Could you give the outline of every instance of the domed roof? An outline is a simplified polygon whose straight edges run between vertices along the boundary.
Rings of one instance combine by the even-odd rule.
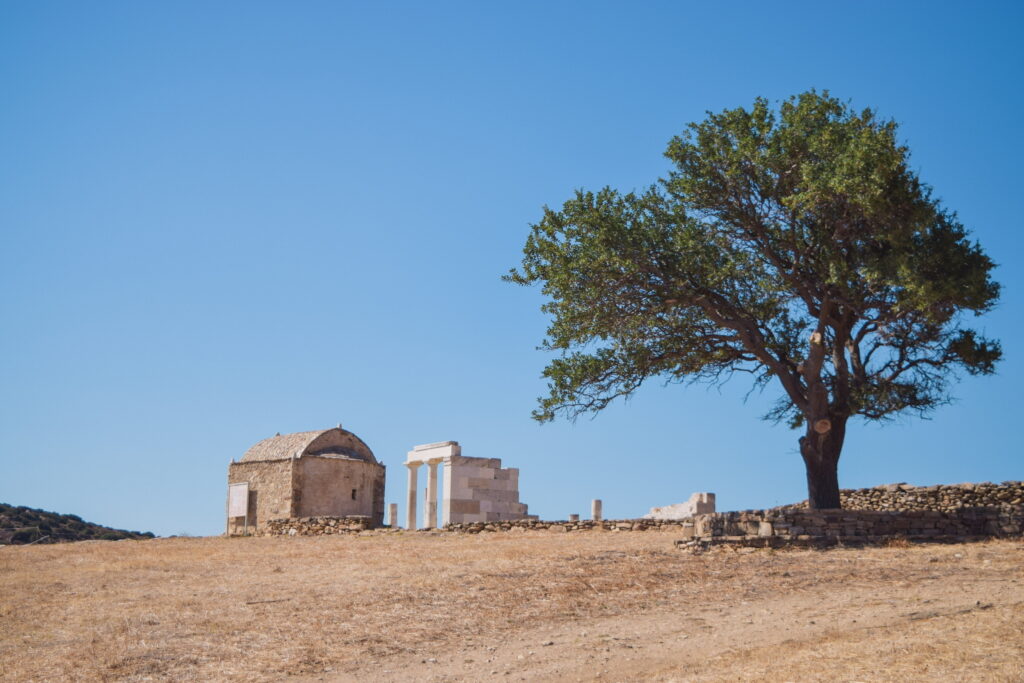
[[[310,455],[332,457],[339,457],[377,463],[372,451],[360,438],[339,426],[331,429],[293,433],[283,435],[279,434],[256,443],[246,452],[241,461],[246,462],[285,459]]]

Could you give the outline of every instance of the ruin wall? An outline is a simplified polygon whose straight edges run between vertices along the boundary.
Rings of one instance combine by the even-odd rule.
[[[917,541],[961,541],[995,537],[1024,537],[1024,482],[1005,482],[999,485],[987,483],[954,486],[891,488],[907,485],[894,485],[844,492],[851,495],[843,500],[860,501],[861,505],[895,504],[900,508],[887,510],[867,509],[814,510],[792,506],[771,509],[705,514],[686,519],[654,519],[547,521],[528,519],[453,523],[428,533],[479,533],[545,531],[558,533],[600,531],[610,532],[663,531],[677,534],[677,546],[696,549],[718,544],[765,547],[875,543],[893,539]],[[279,535],[315,535],[357,533],[381,527],[367,515],[341,518],[272,519],[264,533]]]
[[[330,517],[324,516],[270,520],[262,531],[262,535],[275,536],[273,535],[304,536],[319,535],[352,534],[361,532],[380,527],[369,515],[350,515],[342,517]]]
[[[311,456],[307,455],[295,460],[296,474],[296,506],[291,515],[276,515],[276,517],[295,517],[300,518],[321,516],[344,517],[355,515],[369,515],[377,526],[383,523],[384,507],[383,495],[385,468],[380,464],[332,456]]]
[[[677,546],[702,547],[722,543],[758,547],[775,547],[787,545],[802,545],[869,544],[892,540],[961,542],[995,537],[1019,537],[1024,535],[1024,504],[979,507],[963,507],[949,511],[801,510],[797,509],[735,512],[701,515],[694,518],[692,527],[685,530]]]
[[[966,507],[998,506],[1003,504],[1024,505],[1024,481],[1007,481],[997,485],[990,482],[918,487],[904,483],[890,484],[872,488],[840,490],[841,507],[846,510],[925,511],[951,511]],[[782,509],[808,509],[807,500],[791,506],[784,505]]]
[[[442,518],[447,524],[456,523],[489,522],[521,519],[528,516],[528,506],[519,501],[518,479],[520,471],[516,468],[501,468],[501,459],[477,458],[452,455],[445,459],[445,477],[443,485]]]
[[[295,479],[293,469],[293,459],[286,459],[263,461],[237,462],[229,465],[228,484],[248,482],[249,486],[249,510],[248,525],[250,533],[258,529],[271,519],[294,516],[295,512],[292,503],[295,493]],[[245,522],[243,518],[230,518],[228,522],[228,535],[242,534]]]

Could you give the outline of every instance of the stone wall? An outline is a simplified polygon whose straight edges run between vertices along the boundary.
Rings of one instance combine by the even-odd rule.
[[[234,462],[228,468],[228,485],[245,482],[249,484],[249,506],[248,533],[262,533],[269,520],[331,516],[339,518],[354,515],[367,516],[375,526],[383,525],[385,468],[381,464],[332,455],[307,456],[275,460]],[[229,518],[227,531],[229,535],[243,534],[245,526],[244,518]]]
[[[384,503],[382,495],[386,468],[380,464],[336,456],[314,456],[306,455],[295,460],[297,498],[292,516],[301,518],[310,517],[345,517],[355,515],[369,515],[377,526],[383,523]]]
[[[310,517],[287,519],[277,519],[269,520],[261,534],[270,536],[279,535],[318,535],[353,534],[379,527],[374,523],[372,517],[365,515],[352,515],[343,517]]]
[[[758,545],[865,543],[895,538],[915,540],[958,540],[998,536],[1024,536],[1024,482],[1005,482],[999,485],[989,483],[918,487],[896,484],[869,489],[843,491],[843,501],[850,509],[818,511],[806,509],[806,503],[773,509],[698,515],[687,519],[651,519],[557,522],[529,520],[453,524],[446,527],[447,531],[471,533],[523,530],[545,530],[567,532],[596,530],[615,531],[641,531],[663,529],[678,531],[685,545],[697,546],[723,542]]]
[[[659,520],[655,519],[557,521],[519,520],[496,522],[479,522],[447,525],[443,531],[468,533],[546,530],[555,532],[664,530],[676,532],[683,538],[696,544],[731,542],[747,545],[770,545],[832,543],[871,543],[893,538],[906,538],[912,540],[964,540],[985,537],[1024,536],[1024,504],[970,508],[963,507],[953,511],[818,511],[792,509],[717,513],[700,515],[684,520]]]
[[[561,532],[572,532],[597,530],[608,531],[642,531],[668,529],[677,531],[693,526],[693,520],[649,519],[612,520],[544,521],[535,519],[458,523],[446,525],[442,531],[462,533],[503,532],[518,530],[529,530]]]
[[[518,478],[520,471],[516,468],[502,468],[500,459],[466,457],[459,455],[452,455],[444,458],[444,473],[442,518],[447,524],[458,523],[487,522],[522,519],[528,516],[527,505],[519,501]]]
[[[966,507],[998,506],[1003,504],[1024,505],[1024,481],[1008,481],[1001,484],[994,484],[989,482],[974,484],[939,485],[918,487],[903,483],[885,485],[873,488],[840,491],[841,506],[846,510],[929,511],[951,511]],[[807,509],[807,500],[795,505],[782,508]]]
[[[293,504],[295,497],[295,481],[293,469],[293,459],[288,459],[231,463],[229,467],[228,476],[228,484],[248,482],[249,486],[249,510],[248,527],[250,534],[269,519],[290,517],[296,514]],[[228,535],[242,534],[245,522],[244,518],[232,518],[228,520]]]
[[[891,539],[942,541],[962,541],[993,537],[1018,537],[1024,535],[1024,505],[1002,504],[993,506],[961,507],[944,511],[930,510],[892,511],[860,510],[817,510],[783,509],[721,513],[697,516],[683,534],[686,538],[676,544],[697,547],[720,543],[731,543],[750,546],[821,545],[875,543]]]
[[[655,519],[552,521],[528,519],[452,523],[437,531],[452,533],[492,533],[522,531],[576,532],[591,531],[666,531],[678,534],[677,546],[698,549],[717,544],[770,547],[789,545],[822,545],[875,543],[892,539],[943,541],[961,541],[992,537],[1024,537],[1024,483],[1006,481],[1001,485],[988,484],[924,487],[893,485],[857,491],[844,491],[844,501],[864,506],[889,504],[897,508],[888,510],[866,509],[815,510],[792,506],[772,509],[705,514],[686,519]],[[265,532],[272,535],[315,535],[356,533],[381,526],[368,516],[271,519]]]

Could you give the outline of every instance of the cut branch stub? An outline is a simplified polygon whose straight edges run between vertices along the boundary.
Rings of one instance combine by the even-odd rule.
[[[831,429],[831,421],[828,419],[820,419],[815,422],[813,427],[815,432],[821,435],[828,433]]]

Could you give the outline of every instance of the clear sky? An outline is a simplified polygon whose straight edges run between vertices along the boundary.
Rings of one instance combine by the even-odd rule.
[[[404,453],[417,443],[457,439],[468,456],[496,457],[521,470],[521,498],[544,519],[589,512],[589,499],[603,498],[606,517],[633,517],[701,490],[717,492],[720,510],[764,507],[807,497],[795,432],[759,420],[775,391],[743,401],[748,387],[738,378],[722,389],[652,385],[594,418],[539,426],[528,417],[544,387],[540,294],[499,280],[519,259],[529,225],[580,187],[642,188],[667,173],[667,140],[710,110],[749,105],[757,95],[776,100],[815,87],[897,120],[917,170],[999,264],[1002,304],[980,324],[1004,345],[1005,358],[996,377],[968,378],[954,388],[957,402],[924,421],[908,418],[886,426],[852,424],[840,466],[841,486],[1023,479],[1020,419],[1024,348],[1021,192],[1024,6],[1020,3],[348,2],[247,2],[5,2],[0,10],[0,501],[72,513],[104,525],[166,533],[215,534],[223,529],[227,464],[263,437],[342,424],[365,440],[388,468],[387,501],[405,501]]]

